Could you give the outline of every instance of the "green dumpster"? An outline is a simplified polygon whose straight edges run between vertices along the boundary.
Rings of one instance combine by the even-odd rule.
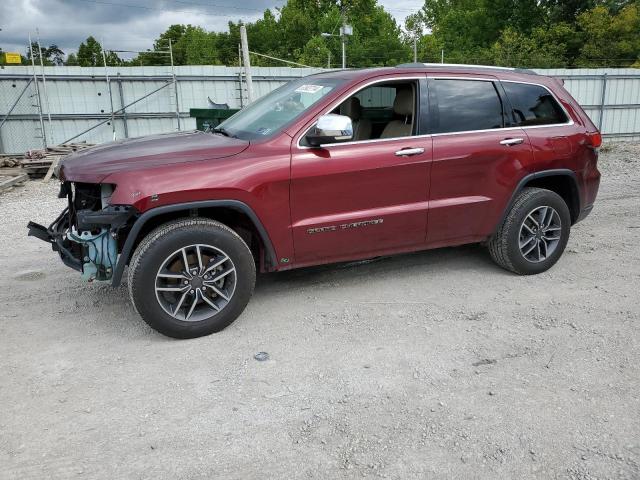
[[[190,117],[195,118],[197,127],[198,130],[205,131],[210,128],[214,128],[220,124],[220,123],[234,114],[239,110],[235,109],[196,109],[192,108],[190,111]]]

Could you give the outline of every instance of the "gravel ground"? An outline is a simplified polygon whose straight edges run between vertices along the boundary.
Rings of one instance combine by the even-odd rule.
[[[485,250],[478,246],[435,250],[352,265],[313,268],[262,276],[246,312],[225,331],[205,338],[178,342],[155,333],[135,315],[124,286],[115,290],[106,285],[84,283],[41,242],[25,238],[27,220],[48,222],[64,207],[55,197],[56,185],[33,182],[0,196],[0,306],[0,479],[87,478],[130,479],[411,478],[553,479],[640,478],[640,260],[640,144],[607,147],[601,156],[602,186],[594,213],[575,227],[565,255],[551,271],[532,277],[517,277],[494,266]],[[268,361],[256,362],[254,354],[268,351]]]

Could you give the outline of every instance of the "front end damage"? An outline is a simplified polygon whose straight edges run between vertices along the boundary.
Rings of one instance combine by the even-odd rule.
[[[113,190],[113,185],[63,182],[58,197],[68,199],[68,205],[58,217],[47,227],[32,222],[28,224],[28,234],[51,244],[53,250],[58,252],[64,264],[82,273],[82,277],[89,281],[98,280],[105,281],[111,279],[116,265],[122,234],[130,228],[131,222],[137,215],[135,210],[129,206],[116,206],[108,204]]]

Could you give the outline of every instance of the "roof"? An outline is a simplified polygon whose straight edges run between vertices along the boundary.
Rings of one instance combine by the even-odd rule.
[[[424,63],[408,63],[398,65],[394,67],[384,67],[361,69],[334,70],[329,72],[326,71],[315,75],[326,77],[341,78],[351,80],[369,77],[373,74],[387,74],[398,73],[399,68],[415,72],[423,71],[428,72],[475,74],[485,73],[497,76],[503,78],[508,78],[513,75],[517,76],[528,75],[539,76],[536,72],[526,69],[495,66],[456,64]]]
[[[397,65],[397,68],[428,68],[431,70],[449,70],[454,69],[469,70],[473,70],[475,71],[479,69],[484,71],[487,70],[508,71],[510,72],[537,75],[533,70],[517,68],[498,66],[463,64],[428,63],[406,63],[404,64]]]

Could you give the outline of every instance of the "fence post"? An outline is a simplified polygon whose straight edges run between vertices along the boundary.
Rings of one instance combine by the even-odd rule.
[[[175,72],[175,69],[173,56],[171,39],[169,39],[169,52],[170,56],[171,72],[173,80],[176,108],[177,130],[180,131],[181,129],[180,113],[179,106],[179,99],[177,79]]]
[[[44,149],[48,148],[47,147],[47,141],[42,112],[42,107],[36,71],[32,40],[29,33],[29,50],[31,58],[31,62],[33,71],[33,77],[35,88],[38,112],[39,116],[39,120]]]
[[[602,87],[601,94],[600,109],[600,113],[598,123],[598,130],[602,131],[603,122],[603,118],[605,109],[606,89],[607,85],[607,73],[602,74]]]
[[[118,89],[119,93],[120,105],[122,109],[122,114],[124,134],[125,138],[129,138],[128,125],[127,120],[127,116],[125,107],[121,76],[120,72],[117,72],[117,79]]]
[[[39,56],[41,69],[43,85],[43,93],[45,105],[46,105],[48,122],[49,132],[49,141],[54,144],[53,137],[53,132],[50,108],[50,105],[48,97],[44,64],[42,56],[42,48],[40,43],[39,32],[36,28],[37,38],[37,43],[39,52]]]
[[[114,111],[113,102],[113,97],[109,74],[108,70],[105,50],[104,47],[104,43],[102,43],[101,46],[105,75],[109,95],[110,107],[111,118],[112,134],[112,140],[116,141],[116,132]]]

